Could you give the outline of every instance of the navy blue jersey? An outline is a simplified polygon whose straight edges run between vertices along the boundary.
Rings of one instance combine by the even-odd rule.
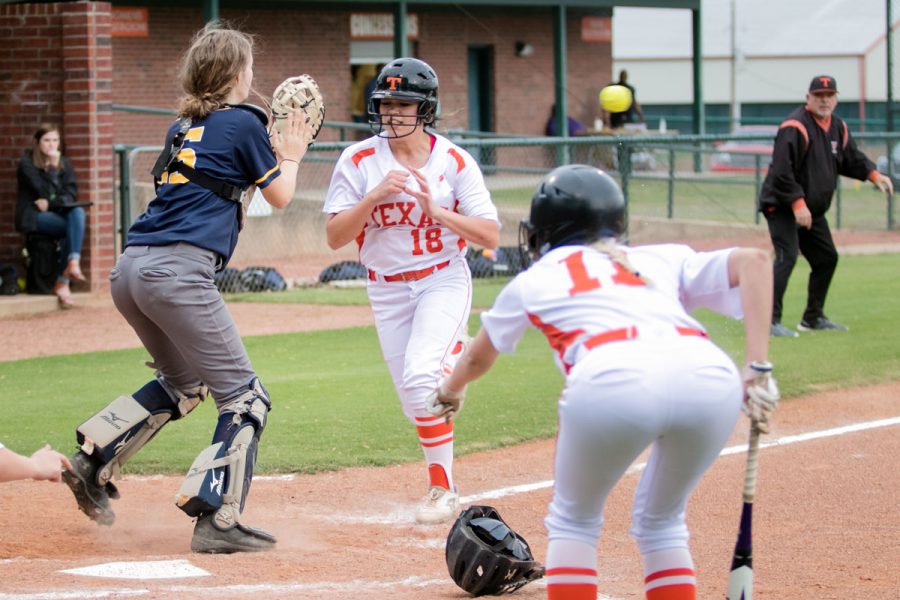
[[[144,245],[160,246],[184,242],[218,253],[226,264],[230,258],[238,240],[238,218],[241,207],[239,203],[228,200],[199,185],[188,181],[182,174],[164,172],[155,198],[151,201],[146,210],[130,227],[126,246]],[[239,108],[227,108],[210,113],[207,117],[192,124],[177,159],[214,178],[223,180],[242,189],[254,184],[263,189],[281,173],[264,127],[255,114]],[[169,129],[166,140],[179,126],[177,120]]]

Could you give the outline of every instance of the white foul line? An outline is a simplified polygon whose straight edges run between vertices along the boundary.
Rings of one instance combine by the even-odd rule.
[[[788,445],[818,439],[842,435],[872,429],[900,424],[900,416],[878,420],[860,423],[828,429],[820,431],[782,437],[770,442],[760,443],[760,449]],[[461,503],[471,503],[489,499],[495,499],[507,496],[553,487],[553,479],[544,481],[502,488],[459,498]],[[718,456],[723,456],[747,452],[746,444],[724,448]],[[646,463],[636,463],[627,470],[626,474],[640,472],[646,467]]]

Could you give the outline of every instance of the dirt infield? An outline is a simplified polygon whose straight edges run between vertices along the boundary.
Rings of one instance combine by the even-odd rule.
[[[384,468],[362,468],[311,476],[256,479],[248,505],[246,521],[278,534],[279,548],[263,555],[201,556],[189,552],[192,523],[172,503],[181,477],[124,478],[119,485],[123,498],[114,504],[119,519],[110,529],[96,526],[78,512],[66,487],[39,482],[18,482],[0,486],[0,600],[58,600],[74,598],[172,598],[195,597],[244,600],[251,595],[260,598],[389,598],[401,600],[468,597],[448,579],[442,555],[447,526],[418,526],[412,522],[412,509],[420,492],[421,466],[413,464]],[[756,597],[783,600],[820,599],[893,600],[900,586],[896,560],[900,546],[896,457],[900,451],[900,384],[890,384],[823,394],[794,400],[780,408],[776,427],[765,441],[781,440],[781,445],[762,449],[754,523]],[[542,520],[551,492],[552,440],[461,457],[455,472],[466,503],[492,504],[531,544],[539,561],[544,557],[546,540]],[[744,454],[722,456],[706,476],[690,504],[688,518],[700,584],[700,598],[723,598],[739,514]],[[628,475],[611,496],[600,552],[600,598],[642,599],[640,566],[635,547],[627,534],[630,501],[637,481],[637,473]],[[208,576],[130,579],[76,575],[63,570],[119,561],[184,561],[207,572]],[[891,417],[893,423],[855,432],[833,431],[817,439],[787,438]],[[545,586],[539,581],[515,593],[520,598],[544,598]],[[742,447],[746,439],[743,420],[728,445]],[[538,489],[526,492],[509,488],[528,484]]]
[[[412,510],[422,491],[422,466],[410,463],[386,468],[361,468],[316,475],[255,478],[244,520],[278,535],[278,549],[261,555],[203,556],[189,552],[192,522],[173,505],[182,477],[126,477],[118,484],[123,497],[114,503],[118,521],[110,528],[98,527],[78,512],[66,486],[35,482],[0,484],[0,600],[58,600],[92,598],[146,598],[287,599],[390,598],[398,600],[468,598],[447,576],[442,547],[449,526],[415,526]],[[774,427],[760,456],[760,477],[754,514],[755,598],[778,600],[886,600],[896,598],[900,587],[900,513],[897,502],[900,490],[895,457],[900,453],[900,381],[794,399],[780,407]],[[539,561],[545,557],[546,536],[542,522],[552,491],[552,439],[459,458],[455,471],[465,504],[492,504],[530,543]],[[739,516],[747,424],[741,419],[728,445],[733,451],[717,460],[695,493],[687,512],[702,598],[723,598]],[[99,297],[74,310],[0,321],[0,328],[18,339],[34,340],[26,345],[0,345],[0,360],[138,346],[136,337],[106,299]],[[630,502],[639,476],[639,463],[610,496],[599,554],[600,598],[643,599],[638,553],[628,534]],[[287,305],[234,304],[230,307],[244,336],[372,323],[369,307],[318,307]],[[79,575],[66,571],[128,560],[160,565],[169,577],[153,578],[145,571],[133,578]],[[513,597],[545,598],[545,584],[538,580]]]

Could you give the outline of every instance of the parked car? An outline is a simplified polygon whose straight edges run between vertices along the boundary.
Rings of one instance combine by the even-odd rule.
[[[714,147],[717,151],[712,157],[709,170],[717,172],[755,172],[757,164],[757,156],[759,156],[759,168],[761,172],[765,172],[769,166],[774,145],[774,139],[779,127],[772,125],[740,126],[735,133],[740,134],[766,135],[766,139],[752,140],[731,140],[715,144]]]

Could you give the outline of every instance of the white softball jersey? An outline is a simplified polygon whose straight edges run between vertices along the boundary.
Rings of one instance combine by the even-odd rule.
[[[417,270],[443,263],[463,254],[466,246],[464,240],[447,228],[435,223],[424,214],[413,196],[401,193],[375,206],[357,239],[360,262],[377,274],[386,275]],[[435,141],[429,160],[421,170],[427,180],[433,199],[444,208],[469,216],[479,217],[500,222],[480,170],[470,154],[440,135],[433,134]],[[406,170],[394,157],[387,139],[375,136],[345,148],[335,167],[323,209],[325,213],[336,214],[353,207],[393,170]],[[409,187],[418,188],[416,180],[410,174]]]
[[[542,331],[555,351],[558,364],[565,374],[592,347],[591,340],[603,334],[619,332],[628,339],[684,335],[684,331],[703,332],[703,327],[687,312],[699,307],[705,307],[735,318],[742,317],[739,289],[730,287],[727,264],[731,249],[699,254],[688,246],[671,244],[620,248],[626,253],[629,262],[647,284],[612,262],[607,254],[588,246],[563,246],[550,251],[526,271],[522,272],[502,290],[491,309],[482,315],[482,323],[495,348],[502,352],[512,352],[528,326],[532,325]]]

